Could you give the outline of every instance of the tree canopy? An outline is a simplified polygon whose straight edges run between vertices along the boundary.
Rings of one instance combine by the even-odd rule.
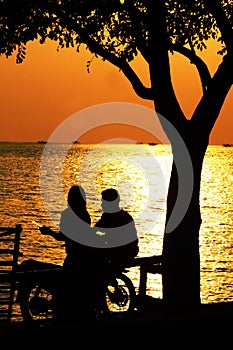
[[[150,14],[153,13],[155,22],[161,14],[156,1],[143,0],[139,1],[123,0],[96,0],[92,1],[60,0],[41,1],[21,0],[0,0],[0,35],[1,39],[0,52],[8,57],[17,50],[16,60],[19,64],[26,58],[26,45],[28,41],[37,40],[42,44],[48,39],[58,42],[58,48],[71,47],[78,51],[82,43],[95,55],[110,62],[119,68],[131,82],[136,93],[144,99],[153,99],[149,87],[145,87],[128,64],[140,53],[148,64],[151,58],[149,45],[151,27]],[[203,89],[207,86],[210,76],[207,68],[203,61],[198,57],[198,52],[207,48],[206,42],[211,38],[222,42],[222,48],[218,54],[225,54],[227,50],[232,50],[232,17],[233,1],[189,0],[170,1],[165,1],[166,17],[166,44],[169,52],[177,51],[188,58],[192,63],[196,65],[202,79]]]

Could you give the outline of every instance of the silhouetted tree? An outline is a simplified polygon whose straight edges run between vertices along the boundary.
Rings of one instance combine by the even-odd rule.
[[[96,56],[108,61],[118,68],[130,82],[135,93],[141,98],[154,101],[155,110],[165,132],[171,143],[173,155],[173,162],[167,200],[167,211],[163,245],[164,272],[163,277],[163,300],[170,306],[200,306],[200,275],[199,232],[201,224],[201,217],[199,200],[202,168],[204,157],[209,141],[209,136],[232,84],[233,72],[233,23],[232,18],[233,2],[229,0],[113,0],[52,0],[48,1],[12,0],[0,0],[0,53],[8,57],[17,51],[16,59],[19,64],[25,58],[27,41],[38,40],[43,44],[48,39],[58,42],[58,47],[74,47],[78,52],[81,44],[85,44],[88,50]],[[191,118],[187,118],[181,108],[175,94],[170,71],[170,53],[177,51],[196,66],[200,77],[203,93],[195,109]],[[222,45],[222,60],[215,73],[211,76],[207,65],[198,55],[203,49],[207,49],[208,39],[219,40]],[[148,65],[150,76],[150,86],[145,87],[130,64],[139,53]],[[176,225],[171,224],[175,206],[188,199],[182,194],[191,189],[190,205],[183,211],[181,219]],[[184,143],[192,163],[192,171],[187,171],[184,147],[170,125],[174,126]]]

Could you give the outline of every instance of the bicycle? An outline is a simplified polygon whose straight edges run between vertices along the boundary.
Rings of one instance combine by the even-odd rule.
[[[21,264],[21,268],[28,273],[27,277],[20,282],[18,286],[18,299],[20,306],[21,312],[24,322],[29,324],[36,323],[41,325],[53,323],[55,305],[54,298],[55,287],[54,282],[63,272],[63,267],[59,265],[41,262],[33,260],[26,260]],[[110,319],[114,318],[125,317],[132,314],[136,309],[136,293],[134,285],[130,278],[126,274],[128,270],[125,269],[114,273],[108,279],[104,297],[98,310],[96,308],[96,320],[101,317]]]

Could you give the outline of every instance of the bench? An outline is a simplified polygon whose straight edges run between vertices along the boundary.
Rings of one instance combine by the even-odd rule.
[[[23,255],[20,251],[20,237],[22,230],[22,226],[19,224],[14,227],[0,227],[0,318],[1,322],[5,321],[9,322],[12,316],[12,308],[14,301],[17,279],[16,277],[18,265],[18,258]]]
[[[4,318],[8,321],[10,321],[12,316],[12,307],[15,301],[15,294],[17,287],[17,283],[22,282],[23,280],[43,278],[47,276],[50,276],[51,268],[40,270],[41,269],[31,270],[24,269],[23,264],[19,265],[18,263],[19,257],[23,255],[20,251],[20,238],[22,230],[22,226],[20,224],[13,227],[0,227],[0,318],[1,322]],[[127,268],[135,267],[139,267],[140,271],[138,296],[142,297],[146,296],[147,288],[147,277],[148,273],[157,274],[162,274],[162,255],[155,255],[144,257],[137,256]],[[56,269],[53,268],[54,273],[56,273]],[[60,274],[60,267],[57,270]]]
[[[148,273],[155,274],[162,274],[162,255],[152,255],[154,256],[140,257],[135,257],[131,264],[126,267],[126,269],[135,267],[139,267],[140,273],[139,281],[139,285],[138,296],[145,296],[147,291],[147,277]],[[62,269],[62,266],[56,268],[53,263],[51,266],[48,262],[46,268],[43,262],[42,265],[39,261],[37,266],[35,265],[35,261],[32,261],[32,267],[28,265],[24,267],[24,263],[19,266],[18,265],[18,269],[14,276],[17,282],[21,282],[25,280],[33,280],[38,281],[38,279],[50,278],[51,274],[51,270],[55,274],[59,274]],[[0,283],[1,281],[1,273],[0,275]]]
[[[139,266],[140,268],[140,272],[139,289],[138,293],[139,297],[143,297],[146,295],[147,287],[147,275],[148,273],[155,274],[162,274],[162,256],[160,255],[152,255],[154,256],[142,257],[135,257],[133,261],[129,266],[129,268]]]

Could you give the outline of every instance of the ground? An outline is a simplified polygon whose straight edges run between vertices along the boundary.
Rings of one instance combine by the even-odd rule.
[[[212,304],[202,304],[199,309],[189,312],[189,311],[169,313],[164,311],[162,302],[152,298],[148,298],[145,302],[142,308],[133,315],[122,319],[106,320],[104,319],[97,322],[93,322],[52,325],[44,327],[32,326],[25,326],[22,322],[18,323],[17,322],[0,328],[0,342],[8,345],[31,345],[30,348],[37,347],[35,348],[60,345],[70,345],[80,348],[80,342],[82,347],[93,346],[108,344],[110,348],[118,346],[124,347],[124,345],[128,344],[135,348],[139,346],[144,348],[155,345],[156,347],[160,346],[173,345],[179,346],[184,345],[186,349],[197,346],[199,347],[205,343],[209,348],[217,345],[217,341],[221,343],[221,350],[225,345],[229,348],[232,348],[233,338],[233,303],[229,302]]]

